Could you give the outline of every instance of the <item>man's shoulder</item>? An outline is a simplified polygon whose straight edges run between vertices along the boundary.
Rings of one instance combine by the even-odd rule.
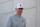
[[[15,17],[15,15],[12,15],[8,18],[12,18],[11,19]]]

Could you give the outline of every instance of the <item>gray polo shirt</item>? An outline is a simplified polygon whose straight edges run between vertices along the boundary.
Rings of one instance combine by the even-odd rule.
[[[7,24],[6,27],[26,27],[26,22],[25,18],[21,16],[21,17],[16,16],[16,14],[14,15],[12,15],[9,19]]]

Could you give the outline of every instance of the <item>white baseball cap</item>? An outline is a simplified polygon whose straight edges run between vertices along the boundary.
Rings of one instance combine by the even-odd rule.
[[[17,3],[17,8],[23,8],[23,4],[19,3],[18,5]]]

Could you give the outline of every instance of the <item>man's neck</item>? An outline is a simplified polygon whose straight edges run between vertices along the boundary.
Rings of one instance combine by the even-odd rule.
[[[15,15],[21,17],[21,15],[17,14]]]

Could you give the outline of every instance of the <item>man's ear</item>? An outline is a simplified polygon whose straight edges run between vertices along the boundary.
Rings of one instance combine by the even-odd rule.
[[[17,8],[14,9],[17,11]]]

